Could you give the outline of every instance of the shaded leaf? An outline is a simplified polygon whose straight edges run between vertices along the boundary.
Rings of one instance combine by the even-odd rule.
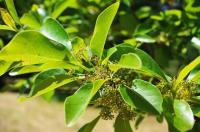
[[[117,116],[116,120],[115,121],[114,128],[115,132],[133,132],[129,122],[129,120],[125,120],[121,118],[119,117],[121,116]]]
[[[99,120],[100,118],[100,116],[99,116],[90,122],[86,124],[77,131],[79,132],[92,132],[93,129]]]
[[[130,94],[132,91],[126,87],[124,86],[120,86],[119,91],[124,101],[130,106],[132,107],[130,108],[135,108],[136,107],[134,103],[133,99]]]

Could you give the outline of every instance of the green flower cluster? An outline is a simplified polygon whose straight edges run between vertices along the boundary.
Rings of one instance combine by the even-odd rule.
[[[95,101],[95,104],[100,107],[102,108],[100,114],[101,118],[105,120],[111,120],[116,116],[114,115],[119,114],[120,117],[125,120],[132,120],[135,115],[134,111],[131,108],[131,107],[126,104],[122,98],[117,88],[107,87],[104,92],[102,96]]]

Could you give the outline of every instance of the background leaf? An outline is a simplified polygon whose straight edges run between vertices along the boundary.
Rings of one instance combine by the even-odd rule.
[[[78,5],[76,1],[77,0],[60,0],[62,1],[58,1],[54,8],[53,12],[52,13],[52,17],[55,18],[59,17],[63,11],[69,7],[74,7],[74,8],[78,7]]]

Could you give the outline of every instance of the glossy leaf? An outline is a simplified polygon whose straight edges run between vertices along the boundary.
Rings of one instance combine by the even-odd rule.
[[[39,29],[41,27],[41,23],[40,22],[36,17],[37,16],[33,15],[30,11],[29,13],[25,13],[20,19],[21,24],[28,26],[30,28],[35,29]]]
[[[155,39],[147,35],[143,34],[141,35],[139,35],[135,36],[135,38],[138,42],[145,43],[154,43],[157,41]]]
[[[165,74],[159,66],[152,58],[152,57],[148,55],[148,54],[141,50],[134,47],[134,46],[127,44],[121,44],[116,46],[117,50],[110,58],[110,60],[115,61],[119,61],[122,55],[125,54],[129,53],[133,53],[137,54],[142,62],[142,67],[137,70],[143,73],[143,74],[147,74],[148,75],[157,77],[165,81],[168,81],[168,79],[167,79]]]
[[[67,72],[63,69],[52,69],[45,71],[38,74],[34,81],[33,85],[31,89],[31,91],[29,95],[30,97],[35,95],[36,94],[40,91],[44,89],[50,85],[54,82],[58,81],[56,82],[58,82],[64,79],[65,78],[70,78],[67,76]]]
[[[11,65],[12,63],[13,62],[0,61],[0,76],[7,72],[7,71]]]
[[[115,121],[114,128],[115,132],[133,132],[129,122],[129,120],[125,120],[121,118],[119,117],[121,116],[118,116]]]
[[[55,18],[59,17],[63,11],[69,7],[74,7],[74,8],[78,7],[78,5],[76,1],[77,0],[60,0],[62,1],[58,1],[54,8],[54,11],[52,13],[52,17]]]
[[[191,109],[189,104],[186,101],[182,100],[174,100],[174,110],[175,114],[174,121],[174,126],[180,131],[187,131],[192,129],[194,125],[194,120],[193,113]]]
[[[67,47],[68,50],[71,50],[72,48],[70,40],[69,42],[69,37],[67,33],[65,31],[61,24],[60,24],[55,20],[51,18],[47,18],[44,22],[41,28],[41,30],[42,34],[46,36],[48,38]]]
[[[123,54],[120,59],[118,63],[117,64],[113,64],[109,65],[109,67],[111,70],[116,72],[117,70],[121,68],[134,69],[140,69],[142,67],[142,63],[140,59],[137,54],[131,53],[127,53],[129,54]]]
[[[196,59],[192,61],[189,65],[185,66],[180,72],[177,78],[175,83],[175,87],[190,73],[196,66],[200,64],[200,57],[197,57]]]
[[[24,31],[19,33],[1,50],[0,55],[0,60],[12,61],[19,62],[19,61],[22,62],[23,65],[42,64],[42,63],[57,62],[63,61],[68,57],[70,58],[69,52],[64,48],[60,49],[62,48],[58,47],[55,45],[40,33],[36,31]],[[34,37],[34,42],[33,40]]]
[[[20,21],[17,13],[15,8],[13,0],[5,0],[6,5],[12,17],[15,21],[16,22],[19,24],[20,24]]]
[[[86,124],[77,131],[79,132],[92,132],[93,129],[99,120],[100,118],[100,116],[99,116],[90,122]]]
[[[89,83],[83,86],[75,93],[71,96],[66,98],[65,103],[65,113],[66,121],[68,126],[72,126],[84,113],[89,103],[92,98],[100,88],[103,84],[106,81],[101,79],[102,80],[98,80],[92,83]]]
[[[162,110],[162,106],[163,100],[162,96],[158,88],[150,83],[139,79],[135,79],[133,82],[133,84],[132,88],[135,93],[139,96],[141,97],[141,99],[145,100],[145,102],[152,106],[155,110],[157,113],[161,114]],[[143,104],[141,105],[145,105],[147,104]]]
[[[130,106],[132,107],[130,108],[136,108],[136,107],[134,103],[133,99],[130,94],[132,91],[126,87],[125,86],[121,86],[119,89],[119,91],[124,101]],[[132,96],[134,96],[133,94]]]
[[[163,101],[163,115],[164,115],[166,120],[168,124],[168,128],[169,132],[179,132],[174,126],[174,110],[173,106],[174,104],[174,100],[170,97],[165,97]]]
[[[96,55],[100,58],[102,57],[102,55],[104,47],[109,30],[112,23],[119,7],[119,2],[117,2],[113,4],[104,10],[98,17],[96,21],[96,23],[93,35],[90,42],[90,47],[93,54]]]
[[[72,82],[76,80],[83,79],[82,77],[72,77],[68,76],[66,72],[62,69],[49,69],[49,70],[39,73],[37,77],[35,79],[33,85],[31,89],[31,91],[28,97],[21,96],[19,99],[21,101],[26,101],[31,99],[45,94],[54,90],[56,90],[55,89]]]

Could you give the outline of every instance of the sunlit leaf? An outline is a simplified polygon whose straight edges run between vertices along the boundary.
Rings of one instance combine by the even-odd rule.
[[[196,66],[200,64],[200,57],[198,57],[189,64],[182,69],[178,75],[178,76],[175,83],[175,87],[190,73]]]
[[[74,7],[74,8],[78,7],[78,5],[76,1],[77,0],[60,0],[62,1],[58,1],[55,6],[51,16],[54,18],[55,18],[59,17],[62,12],[69,7]]]
[[[92,98],[100,88],[103,84],[106,81],[101,79],[102,80],[97,80],[92,83],[85,84],[85,85],[81,87],[78,91],[71,96],[67,97],[65,101],[65,115],[66,121],[68,126],[72,126],[84,113],[89,103]]]
[[[98,17],[96,21],[96,23],[93,35],[90,42],[90,47],[93,54],[96,55],[100,58],[102,57],[102,55],[104,47],[109,30],[112,23],[119,7],[119,2],[117,2],[113,4],[104,10]]]
[[[17,62],[22,62],[23,65],[27,65],[38,64],[53,62],[58,62],[63,61],[69,57],[70,59],[70,54],[68,50],[67,49],[58,47],[55,45],[40,33],[36,31],[24,31],[19,33],[1,50],[0,55],[0,60],[3,60]]]
[[[15,8],[13,0],[5,0],[6,5],[12,17],[15,21],[16,22],[19,24],[20,24],[20,21],[17,13]]]
[[[42,25],[40,31],[41,29],[42,34],[46,36],[48,38],[67,47],[68,50],[71,50],[72,48],[71,41],[69,41],[69,37],[62,25],[57,21],[51,18],[47,18]]]
[[[1,16],[5,24],[14,30],[17,30],[15,23],[13,19],[8,12],[4,9],[0,8],[0,10]]]
[[[182,100],[175,100],[174,103],[174,110],[175,114],[174,121],[174,126],[180,131],[187,131],[192,129],[194,125],[195,120],[194,119],[193,113],[191,109],[189,104],[186,101]]]

